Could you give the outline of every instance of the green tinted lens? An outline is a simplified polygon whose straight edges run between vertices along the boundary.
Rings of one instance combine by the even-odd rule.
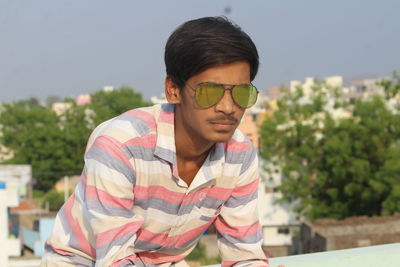
[[[233,99],[236,103],[237,104],[243,108],[247,108],[250,107],[255,104],[255,103],[257,99],[257,95],[258,93],[256,87],[250,84],[248,85],[238,85],[233,88],[232,93],[232,97]]]
[[[199,106],[206,108],[206,107],[210,107],[216,104],[223,97],[225,88],[222,85],[206,83],[204,83],[197,86],[196,91],[196,101]]]

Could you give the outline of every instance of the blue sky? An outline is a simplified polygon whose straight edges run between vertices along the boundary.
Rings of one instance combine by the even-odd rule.
[[[175,28],[187,20],[204,16],[224,15],[227,6],[232,10],[227,16],[243,28],[252,38],[259,50],[261,66],[255,83],[259,89],[264,90],[273,85],[287,84],[291,80],[311,76],[320,78],[333,75],[341,75],[348,79],[366,76],[390,75],[392,71],[400,69],[400,0],[334,0],[326,1],[314,0],[246,1],[224,0],[181,1],[175,0],[164,1],[106,0],[65,1],[43,0],[0,0],[0,102],[36,97],[43,99],[50,95],[65,97],[75,96],[81,93],[91,93],[107,85],[118,87],[125,85],[132,87],[147,99],[162,92],[165,75],[163,56],[166,39]]]

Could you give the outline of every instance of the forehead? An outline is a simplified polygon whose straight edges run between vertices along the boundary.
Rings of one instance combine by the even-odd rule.
[[[250,83],[250,68],[249,63],[240,61],[228,64],[211,67],[191,77],[188,81],[192,84],[197,84],[206,82],[210,82],[222,84],[245,84]]]

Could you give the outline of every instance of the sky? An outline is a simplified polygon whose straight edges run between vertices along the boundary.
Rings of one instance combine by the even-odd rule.
[[[92,93],[106,86],[129,86],[142,93],[144,99],[149,100],[151,96],[158,95],[164,91],[165,68],[163,57],[166,40],[174,29],[186,21],[200,17],[225,15],[239,25],[255,41],[260,57],[260,69],[254,83],[261,91],[275,85],[289,84],[290,80],[302,80],[306,77],[321,78],[336,75],[344,76],[346,81],[366,77],[390,76],[393,71],[400,70],[400,0],[282,0],[278,1],[266,0],[241,1],[237,0],[171,0],[165,1],[145,0],[120,0],[116,1],[102,0],[59,0],[0,0],[0,103],[34,97],[44,100],[49,96],[72,97],[85,93]]]

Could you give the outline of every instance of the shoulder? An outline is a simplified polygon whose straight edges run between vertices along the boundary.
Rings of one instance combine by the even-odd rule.
[[[138,137],[142,137],[156,132],[157,126],[157,119],[160,113],[161,109],[161,104],[152,106],[134,109],[128,111],[118,116],[104,122],[97,126],[93,131],[89,139],[88,144],[88,148],[98,137],[105,137],[113,139],[117,143],[122,144],[127,142]]]
[[[237,152],[246,154],[248,153],[252,153],[256,150],[255,149],[250,139],[245,136],[239,129],[236,129],[233,135],[230,140],[229,140],[225,143],[225,147],[227,152]]]
[[[257,158],[257,151],[254,147],[251,141],[237,128],[231,139],[226,142],[225,145],[226,160],[233,163],[242,164],[241,173],[245,171]]]

